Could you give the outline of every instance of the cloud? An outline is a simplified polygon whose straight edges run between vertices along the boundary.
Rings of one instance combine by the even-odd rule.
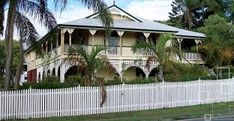
[[[116,0],[116,5],[117,5],[131,14],[136,16],[139,17],[151,20],[165,20],[169,18],[168,15],[170,14],[167,14],[171,11],[171,7],[170,5],[172,2],[172,0]],[[92,11],[87,9],[86,7],[82,6],[78,3],[75,2],[75,3],[69,5],[67,9],[66,9],[61,13],[58,11],[53,12],[58,23],[59,24],[64,23],[78,19],[83,18],[93,13]],[[32,23],[34,23],[34,25],[38,32],[40,36],[44,36],[48,31],[45,27],[37,22],[37,21],[32,18],[29,17]],[[113,0],[105,0],[105,1],[109,6],[113,4]],[[19,39],[15,30],[14,37],[15,39]],[[0,39],[3,39],[3,37],[0,37]]]
[[[92,11],[87,9],[87,8],[82,7],[78,8],[74,6],[70,6],[69,8],[60,13],[59,11],[53,12],[58,24],[60,24],[64,23],[78,19],[83,18],[93,13]],[[40,36],[44,36],[48,31],[45,27],[42,27],[44,26],[35,21],[34,24],[34,25],[37,29],[38,32]]]
[[[60,11],[53,12],[54,15],[56,19],[58,24],[64,23],[74,20],[78,19],[83,18],[93,13],[92,11],[87,9],[88,8],[82,7],[76,7],[75,5],[71,5],[71,6],[62,12],[60,14]],[[39,34],[40,37],[44,36],[48,31],[42,24],[38,23],[38,21],[33,18],[29,16],[27,16],[29,19],[34,25],[34,26]],[[18,33],[17,35],[17,31],[15,28],[14,33],[14,39],[18,40],[19,38]],[[0,39],[4,39],[4,36],[0,36]],[[6,21],[5,19],[4,24],[6,27]],[[7,17],[5,14],[5,18]]]
[[[131,14],[132,14],[139,17],[151,20],[165,20],[169,19],[169,13],[171,10],[171,6],[172,0],[145,0],[143,1],[133,1],[129,4],[127,6],[125,10]]]

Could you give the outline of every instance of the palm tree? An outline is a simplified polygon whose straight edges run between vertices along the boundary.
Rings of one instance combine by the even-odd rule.
[[[76,64],[80,66],[79,67],[85,71],[85,75],[84,75],[86,80],[85,84],[86,86],[90,86],[92,82],[94,82],[96,78],[96,74],[95,76],[96,70],[97,70],[104,66],[106,64],[107,64],[106,58],[99,56],[100,52],[105,50],[105,48],[100,46],[94,47],[93,46],[91,53],[90,51],[90,55],[83,47],[79,46],[80,47],[74,47],[69,49],[69,57],[67,58],[72,64]]]
[[[165,47],[166,42],[172,38],[171,35],[167,34],[164,34],[160,36],[160,38],[156,44],[148,43],[140,40],[133,46],[132,50],[135,52],[137,52],[139,50],[143,50],[147,53],[150,52],[152,53],[153,51],[153,55],[148,55],[147,64],[146,62],[146,67],[149,68],[150,64],[151,61],[155,61],[159,62],[159,72],[158,77],[160,81],[164,82],[164,77],[163,72],[166,70],[172,70],[173,68],[173,64],[174,64],[172,60],[171,61],[171,57],[175,55],[176,53],[181,59],[181,55],[179,50],[172,46],[168,47]]]
[[[6,0],[1,0],[0,3],[0,35],[4,35],[3,34],[4,25],[3,27],[4,18],[4,10],[5,12],[4,7],[6,4]]]
[[[7,22],[7,24],[5,38],[7,42],[6,59],[6,65],[5,70],[6,68],[5,83],[5,89],[9,89],[9,83],[11,79],[11,75],[12,55],[13,37],[14,29],[14,25],[15,15],[17,11],[21,13],[26,13],[30,15],[39,20],[40,23],[44,25],[49,29],[51,29],[55,27],[56,23],[55,19],[51,13],[49,11],[47,5],[47,0],[38,0],[34,1],[30,0],[2,0],[0,3],[0,16],[4,16],[4,7],[5,9],[9,3]],[[85,4],[88,8],[92,8],[95,11],[100,11],[100,16],[102,21],[105,26],[108,33],[107,33],[108,35],[110,31],[110,27],[112,23],[112,20],[108,11],[106,11],[106,4],[101,0],[77,0]],[[61,10],[65,8],[67,4],[68,0],[54,0],[55,4],[56,7],[60,5],[61,5]],[[0,31],[1,33],[3,29],[3,25],[4,17],[1,17],[0,22]]]
[[[93,47],[91,52],[90,53],[82,47],[80,45],[79,47],[71,48],[69,50],[69,57],[65,60],[69,60],[72,64],[75,64],[79,66],[79,68],[83,69],[85,73],[84,78],[85,78],[84,83],[86,86],[90,86],[92,84],[90,83],[96,82],[101,88],[102,101],[101,102],[100,107],[102,107],[106,99],[106,91],[104,87],[104,80],[102,77],[98,77],[96,74],[96,71],[103,67],[107,67],[109,68],[113,67],[111,65],[105,56],[100,56],[100,53],[105,50],[106,50],[106,48],[99,46]]]
[[[15,77],[16,77],[15,80],[15,89],[19,89],[19,84],[22,71],[23,67],[24,59],[24,54],[23,43],[33,44],[37,39],[38,41],[38,34],[35,28],[28,18],[19,12],[18,11],[16,12],[15,25],[18,31],[20,36],[19,45],[20,49],[19,56],[19,65],[18,65]]]
[[[5,35],[6,45],[6,65],[5,69],[6,69],[5,81],[5,85],[4,87],[6,90],[9,89],[9,84],[12,77],[11,75],[12,57],[13,38],[14,28],[15,23],[20,16],[18,15],[24,13],[28,14],[38,20],[38,22],[44,25],[49,29],[51,29],[55,27],[56,23],[56,21],[52,13],[50,13],[46,5],[46,2],[48,1],[42,0],[35,1],[25,0],[3,0],[5,1],[4,4],[1,4],[2,9],[3,8],[9,7],[8,9],[8,13],[6,31]],[[3,13],[5,12],[1,13],[1,16],[5,14]]]

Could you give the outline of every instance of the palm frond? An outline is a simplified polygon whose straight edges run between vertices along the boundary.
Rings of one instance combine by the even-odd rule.
[[[97,46],[92,48],[92,52],[90,54],[90,59],[93,60],[99,55],[97,54],[101,54],[99,53],[103,51],[107,49],[106,48],[101,46]]]
[[[38,20],[39,23],[46,26],[49,29],[53,29],[57,24],[56,20],[52,13],[51,13],[47,7],[46,3],[45,2],[47,1],[40,0],[44,2],[39,3],[28,0],[20,0],[18,4],[17,8],[19,12],[23,12],[30,15],[31,16]]]
[[[137,51],[142,50],[146,52],[146,53],[150,51],[154,52],[154,54],[157,54],[157,50],[156,46],[149,44],[151,43],[142,42],[144,41],[141,41],[137,42],[134,46],[133,44],[132,50],[134,53],[139,52]]]
[[[107,6],[103,0],[75,0],[80,2],[84,5],[89,9],[91,9],[95,11],[96,13],[97,11],[101,14],[99,14],[103,25],[104,25],[106,31],[106,35],[109,36],[111,32],[111,27],[113,23],[113,21],[111,17],[111,15],[107,9]],[[55,8],[61,8],[61,11],[63,11],[66,7],[68,3],[68,0],[54,0],[55,6]]]
[[[0,35],[3,35],[4,25],[3,25],[5,17],[4,15],[5,11],[4,9],[7,3],[7,0],[1,0],[0,3]]]
[[[17,11],[16,10],[15,25],[20,35],[24,38],[21,39],[25,41],[22,42],[26,42],[29,45],[36,41],[37,39],[38,41],[38,37],[39,35],[36,30],[34,26],[26,16]]]

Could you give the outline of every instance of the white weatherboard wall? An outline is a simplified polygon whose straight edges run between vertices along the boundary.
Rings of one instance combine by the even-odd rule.
[[[100,107],[101,98],[100,95],[100,91],[98,87],[79,87],[63,89],[50,89],[46,90],[34,89],[15,91],[0,92],[0,120],[5,119],[16,119],[39,118],[48,117],[71,116],[82,115],[97,114],[115,112],[133,111],[140,110],[155,109],[177,107],[211,103],[217,102],[221,102],[234,101],[234,79],[226,79],[228,80],[200,81],[185,82],[161,83],[132,85],[122,84],[124,85],[110,86],[106,87],[107,91],[107,99],[103,107]]]

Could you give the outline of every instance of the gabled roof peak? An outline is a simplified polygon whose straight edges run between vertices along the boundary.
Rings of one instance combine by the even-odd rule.
[[[123,16],[125,16],[132,20],[136,22],[143,22],[141,20],[136,17],[125,11],[119,7],[114,3],[113,4],[113,5],[107,8],[105,8],[109,10],[111,14],[117,14]],[[99,12],[97,12],[89,16],[85,17],[86,18],[96,18],[99,14]]]

